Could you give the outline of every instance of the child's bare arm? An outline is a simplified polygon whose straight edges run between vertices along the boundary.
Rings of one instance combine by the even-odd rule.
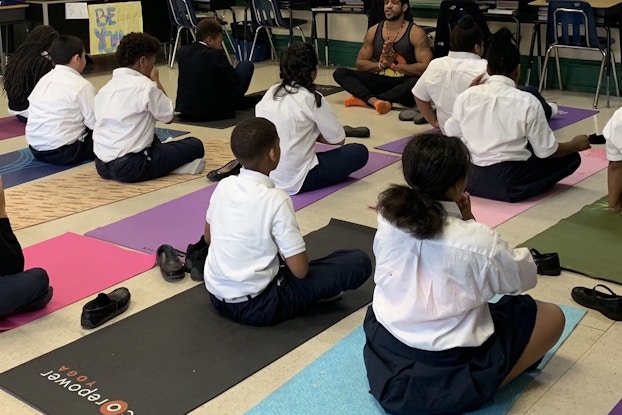
[[[309,262],[308,257],[306,251],[300,253],[285,259],[286,264],[294,276],[300,279],[302,279],[306,277],[309,271]]]
[[[211,242],[210,224],[207,222],[205,223],[204,234],[204,238],[205,242],[209,245]]]
[[[610,161],[608,167],[608,202],[609,208],[617,210],[622,210],[622,161]]]

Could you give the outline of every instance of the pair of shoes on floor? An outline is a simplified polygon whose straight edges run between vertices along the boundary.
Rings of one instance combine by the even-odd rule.
[[[101,325],[124,312],[128,309],[131,295],[127,288],[120,287],[107,294],[103,293],[99,293],[95,299],[88,302],[83,306],[81,317],[81,327],[88,329],[92,329]]]
[[[207,175],[207,178],[211,181],[215,182],[223,179],[230,176],[239,174],[242,167],[241,163],[236,159],[229,162],[223,166],[215,170],[210,171]]]
[[[53,287],[48,286],[46,293],[39,297],[34,300],[30,303],[22,306],[13,312],[13,314],[19,314],[23,313],[36,311],[41,309],[45,307],[50,301],[53,295]]]
[[[561,274],[561,267],[558,253],[547,253],[541,254],[538,250],[531,248],[530,252],[537,266],[537,273],[541,275],[558,276]]]
[[[618,321],[622,321],[622,295],[617,295],[608,287],[599,283],[598,285],[591,289],[584,287],[574,287],[571,292],[571,295],[574,301],[583,306],[597,310],[610,319]],[[609,292],[605,293],[597,290],[598,286]]]
[[[205,167],[206,163],[205,159],[201,158],[197,158],[191,162],[185,164],[172,171],[171,174],[190,174],[192,175],[201,173]]]
[[[189,244],[186,252],[178,251],[170,245],[165,244],[160,246],[157,251],[156,258],[156,262],[164,279],[169,282],[174,282],[182,280],[185,276],[186,272],[190,274],[192,281],[203,282],[203,272],[209,247],[202,235],[200,239],[196,244]],[[183,264],[180,259],[180,255],[185,257]]]
[[[369,128],[365,127],[353,127],[345,125],[343,126],[346,137],[363,138],[369,138],[370,136],[370,132]]]
[[[413,121],[417,125],[422,125],[428,122],[418,109],[407,109],[400,112],[398,116],[399,120],[404,121]]]

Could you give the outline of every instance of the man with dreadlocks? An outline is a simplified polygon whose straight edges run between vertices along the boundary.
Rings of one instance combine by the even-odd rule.
[[[34,28],[26,38],[23,44],[12,54],[7,66],[3,84],[5,93],[8,99],[8,112],[16,116],[18,120],[25,123],[28,117],[28,97],[41,77],[51,71],[54,66],[49,54],[52,42],[60,35],[52,26],[41,25]]]

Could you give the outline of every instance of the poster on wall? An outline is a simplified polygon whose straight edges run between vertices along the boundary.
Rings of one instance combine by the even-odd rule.
[[[141,4],[138,0],[133,2],[107,3],[101,4],[88,4],[89,26],[90,54],[94,55],[114,53],[121,39],[126,33],[135,32],[143,32],[143,26]]]

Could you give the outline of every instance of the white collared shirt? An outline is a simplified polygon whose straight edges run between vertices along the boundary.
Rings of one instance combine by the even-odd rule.
[[[162,92],[152,80],[135,70],[125,67],[114,69],[112,78],[99,92],[95,98],[95,114],[96,122],[93,136],[95,156],[103,162],[109,162],[130,153],[138,153],[150,146],[154,138],[156,120],[166,123],[172,120],[174,113],[173,102]]]
[[[93,85],[74,69],[65,65],[57,65],[40,79],[29,96],[28,121],[26,128],[26,138],[29,145],[39,151],[48,151],[73,143],[84,136],[86,127],[93,130],[95,124],[93,110],[96,91]]]
[[[281,90],[276,100],[273,95],[279,85],[274,85],[267,91],[262,99],[256,106],[256,116],[265,118],[274,123],[280,139],[281,157],[278,166],[270,175],[277,187],[284,190],[291,195],[298,193],[304,182],[309,171],[318,164],[315,148],[316,139],[321,134],[328,143],[335,144],[344,140],[345,133],[342,125],[328,102],[322,97],[321,106],[317,107],[314,94],[302,87],[295,93],[285,93]]]
[[[471,220],[462,221],[457,205],[453,202],[441,202],[448,214],[441,234],[431,239],[417,239],[407,232],[395,227],[378,214],[378,228],[374,241],[376,264],[374,279],[376,285],[373,298],[373,309],[378,320],[391,334],[408,346],[424,350],[437,351],[460,347],[475,347],[485,342],[494,331],[494,325],[486,302],[496,294],[516,295],[536,285],[536,266],[527,248],[512,249],[498,234],[487,226]]]
[[[622,161],[622,108],[617,109],[605,126],[602,133],[606,140],[606,145],[607,159],[610,161]]]
[[[269,177],[258,172],[242,168],[239,176],[232,176],[220,181],[212,196],[205,220],[210,224],[211,241],[204,271],[205,284],[209,292],[221,298],[230,299],[261,293],[277,273],[279,268],[279,252],[285,259],[306,251],[305,244],[297,224],[291,199],[283,190],[275,188],[274,183]]]
[[[530,158],[531,154],[527,146],[529,144],[537,158],[547,158],[556,152],[558,147],[554,134],[549,126],[541,103],[532,94],[517,89],[513,80],[502,75],[492,75],[486,84],[470,87],[456,98],[451,118],[445,123],[446,135],[460,137],[471,152],[473,164],[484,167],[506,161],[523,161]]]
[[[451,116],[454,102],[459,94],[465,91],[470,85],[474,78],[487,71],[487,61],[474,53],[468,52],[458,52],[450,51],[448,55],[444,57],[433,59],[412,90],[413,95],[420,100],[434,103],[436,107],[436,113],[441,131],[445,134],[444,125]]]

